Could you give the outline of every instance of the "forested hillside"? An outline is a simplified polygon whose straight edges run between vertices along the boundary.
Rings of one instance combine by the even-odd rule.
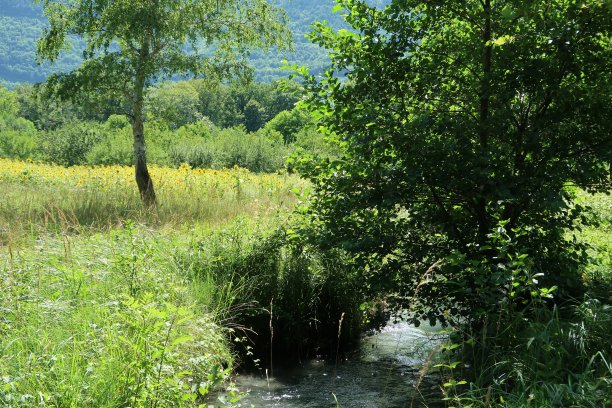
[[[79,64],[83,41],[74,40],[72,49],[65,52],[58,62],[52,66],[46,63],[41,66],[37,65],[35,57],[36,42],[46,22],[40,7],[33,4],[32,0],[0,0],[0,81],[7,83],[30,82],[42,81],[52,72],[69,70]],[[326,52],[305,38],[305,34],[311,31],[310,25],[315,21],[326,20],[336,27],[343,23],[340,15],[332,13],[334,0],[280,0],[279,4],[287,10],[294,35],[295,52],[272,52],[268,53],[258,52],[253,53],[252,62],[256,70],[256,79],[266,81],[286,75],[284,71],[279,70],[283,60],[288,60],[291,64],[308,65],[314,71],[320,71],[326,64]],[[381,0],[376,0],[371,3],[385,3]]]
[[[81,42],[77,41],[73,50],[65,53],[55,67],[49,64],[37,65],[35,53],[37,40],[46,22],[39,7],[34,5],[30,0],[0,0],[0,81],[11,83],[18,82],[34,82],[43,80],[50,73],[54,70],[66,70],[76,66],[79,60]]]

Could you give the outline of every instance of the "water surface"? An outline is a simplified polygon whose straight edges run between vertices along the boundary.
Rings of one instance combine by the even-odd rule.
[[[249,396],[241,401],[246,406],[252,404],[256,407],[312,407],[385,408],[425,406],[422,400],[431,399],[438,389],[437,379],[428,375],[419,380],[421,367],[440,341],[439,329],[423,325],[419,328],[403,323],[389,325],[380,332],[363,338],[360,349],[350,358],[340,362],[309,361],[301,366],[290,369],[275,368],[273,377],[262,375],[240,375],[236,382],[240,390],[249,390]],[[414,386],[419,382],[419,390]]]

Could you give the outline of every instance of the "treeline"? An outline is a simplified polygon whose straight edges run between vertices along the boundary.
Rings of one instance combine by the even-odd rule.
[[[51,72],[68,71],[80,64],[84,43],[82,39],[72,38],[73,48],[65,51],[52,67],[50,64],[37,65],[35,56],[36,42],[46,24],[46,20],[40,7],[29,0],[0,0],[0,80],[6,83],[33,82],[44,81]],[[285,9],[289,18],[294,44],[294,52],[273,50],[272,52],[254,51],[251,55],[251,64],[254,68],[254,74],[257,81],[266,82],[285,77],[286,73],[279,69],[283,64],[282,60],[286,60],[291,64],[308,65],[312,72],[322,72],[329,64],[326,52],[306,38],[306,34],[310,32],[314,21],[327,21],[335,28],[347,27],[340,13],[332,13],[334,0],[280,0],[279,5]],[[389,0],[372,0],[368,2],[380,8],[389,3]]]
[[[300,148],[327,158],[335,154],[311,124],[311,116],[295,106],[297,99],[291,88],[296,86],[290,82],[217,84],[203,79],[161,84],[151,92],[147,100],[146,127],[148,155],[150,163],[174,166],[186,163],[193,167],[220,168],[237,166],[260,172],[272,172],[283,168],[287,157]],[[133,159],[131,124],[126,116],[112,113],[117,107],[93,111],[86,103],[78,105],[47,98],[43,89],[32,85],[20,85],[11,90],[0,88],[0,157],[39,160],[68,166],[79,164],[92,165],[131,164]]]
[[[44,80],[48,75],[56,70],[67,71],[80,63],[84,42],[79,39],[74,39],[73,48],[62,53],[60,60],[54,66],[48,63],[40,65],[36,64],[36,42],[47,23],[40,6],[29,0],[0,0],[0,81],[9,84],[14,84],[22,82],[36,82]]]

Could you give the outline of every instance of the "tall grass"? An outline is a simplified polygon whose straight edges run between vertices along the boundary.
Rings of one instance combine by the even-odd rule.
[[[351,270],[343,263],[341,254],[327,254],[293,244],[278,226],[283,224],[283,218],[258,219],[242,217],[221,227],[197,227],[189,231],[153,230],[128,222],[120,229],[77,235],[46,234],[39,237],[34,246],[2,252],[0,275],[0,370],[4,383],[0,390],[0,406],[152,407],[157,406],[191,406],[207,401],[213,390],[224,384],[228,401],[239,399],[240,394],[227,385],[235,365],[233,349],[243,354],[243,363],[270,370],[277,366],[319,353],[334,353],[340,343],[347,344],[359,335],[360,317],[358,287]],[[340,338],[338,320],[344,315]]]
[[[298,178],[286,175],[256,175],[239,168],[219,171],[193,170],[185,166],[175,169],[153,166],[151,171],[156,184],[160,204],[155,210],[144,210],[133,181],[133,170],[128,167],[66,167],[0,159],[0,268],[0,406],[146,407],[193,406],[205,402],[221,384],[227,389],[226,401],[236,400],[239,395],[228,385],[234,360],[227,323],[238,305],[233,300],[242,289],[229,285],[219,286],[217,281],[196,280],[175,262],[174,252],[192,243],[191,231],[198,230],[213,234],[215,229],[240,215],[251,218],[266,217],[285,212],[294,204],[294,190],[303,184]]]
[[[341,251],[325,252],[301,243],[288,227],[290,210],[295,203],[294,190],[306,187],[299,178],[283,174],[256,175],[241,169],[216,171],[151,167],[161,205],[153,211],[143,210],[130,168],[118,166],[92,168],[75,166],[70,168],[0,159],[0,278],[0,406],[148,407],[191,406],[209,402],[215,392],[226,392],[225,401],[236,401],[240,395],[230,384],[237,349],[261,370],[319,354],[333,355],[359,337],[363,316],[359,275]],[[609,396],[612,374],[609,335],[612,319],[610,302],[612,206],[609,195],[590,198],[601,225],[585,230],[581,238],[592,244],[592,261],[583,278],[590,297],[571,314],[533,306],[529,316],[518,314],[490,317],[484,335],[477,338],[460,332],[459,341],[446,347],[453,360],[441,362],[444,393],[450,406],[574,406],[597,407],[612,404]],[[455,358],[459,349],[475,354],[468,359],[478,364],[467,367]]]
[[[215,294],[200,290],[200,295],[205,297],[207,303],[217,304],[216,310],[226,310],[225,321],[233,327],[242,329],[252,343],[247,343],[248,349],[264,361],[258,367],[272,370],[275,364],[295,362],[303,358],[319,355],[332,356],[340,349],[344,349],[359,337],[362,317],[359,307],[362,302],[361,294],[356,272],[341,252],[323,252],[293,241],[289,232],[276,220],[264,224],[242,218],[215,232],[194,237],[186,248],[177,250],[174,258],[178,268],[184,271],[196,285],[215,288]],[[341,332],[342,336],[338,340],[338,322],[343,315]],[[280,356],[275,361],[273,355]]]
[[[217,324],[217,318],[198,307],[192,297],[189,283],[173,267],[167,252],[172,250],[172,241],[150,232],[138,231],[129,224],[125,229],[88,236],[45,236],[33,247],[10,253],[3,252],[0,258],[0,370],[2,381],[0,388],[0,405],[10,407],[57,406],[80,407],[137,407],[192,406],[198,401],[203,402],[212,389],[228,379],[233,358],[227,343],[225,330]]]
[[[24,235],[50,230],[75,232],[91,228],[102,229],[119,226],[123,220],[129,219],[155,227],[167,226],[174,227],[197,224],[220,225],[239,215],[262,215],[290,209],[295,201],[294,192],[305,184],[296,176],[269,174],[258,175],[242,169],[218,170],[192,170],[185,166],[175,169],[153,166],[151,171],[158,193],[159,205],[151,211],[142,206],[133,177],[133,171],[130,167],[115,166],[90,168],[81,166],[65,167],[0,159],[0,189],[3,193],[3,198],[0,202],[0,245],[17,240]]]
[[[612,405],[612,398],[609,392],[612,382],[612,356],[610,352],[609,330],[612,325],[612,309],[595,299],[589,299],[575,310],[572,319],[560,315],[558,310],[539,310],[537,316],[515,316],[510,320],[495,323],[501,327],[495,336],[475,338],[471,337],[467,349],[479,354],[475,366],[467,367],[462,364],[440,364],[447,376],[444,386],[445,399],[455,406],[476,407],[603,407]]]
[[[342,315],[341,342],[348,343],[357,337],[360,328],[359,289],[354,272],[340,253],[324,253],[297,243],[286,226],[296,190],[306,186],[298,177],[276,174],[256,175],[239,168],[219,171],[152,167],[160,204],[152,211],[143,210],[129,167],[65,167],[0,159],[0,188],[4,193],[0,206],[0,406],[146,407],[193,406],[210,403],[213,394],[230,404],[241,396],[231,385],[231,375],[236,366],[235,351],[262,369],[315,354],[338,351],[338,322]]]

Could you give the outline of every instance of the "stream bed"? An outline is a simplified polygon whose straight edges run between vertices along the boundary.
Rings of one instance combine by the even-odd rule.
[[[359,350],[350,358],[337,363],[312,360],[300,366],[289,369],[274,368],[273,377],[253,374],[238,376],[237,381],[238,388],[250,394],[241,401],[243,406],[266,407],[317,407],[377,408],[418,407],[425,406],[424,401],[428,401],[427,407],[436,407],[435,399],[439,397],[438,379],[426,375],[420,380],[420,368],[442,339],[440,329],[423,324],[418,328],[405,323],[390,324],[379,332],[363,338]],[[419,382],[419,388],[414,387]]]

